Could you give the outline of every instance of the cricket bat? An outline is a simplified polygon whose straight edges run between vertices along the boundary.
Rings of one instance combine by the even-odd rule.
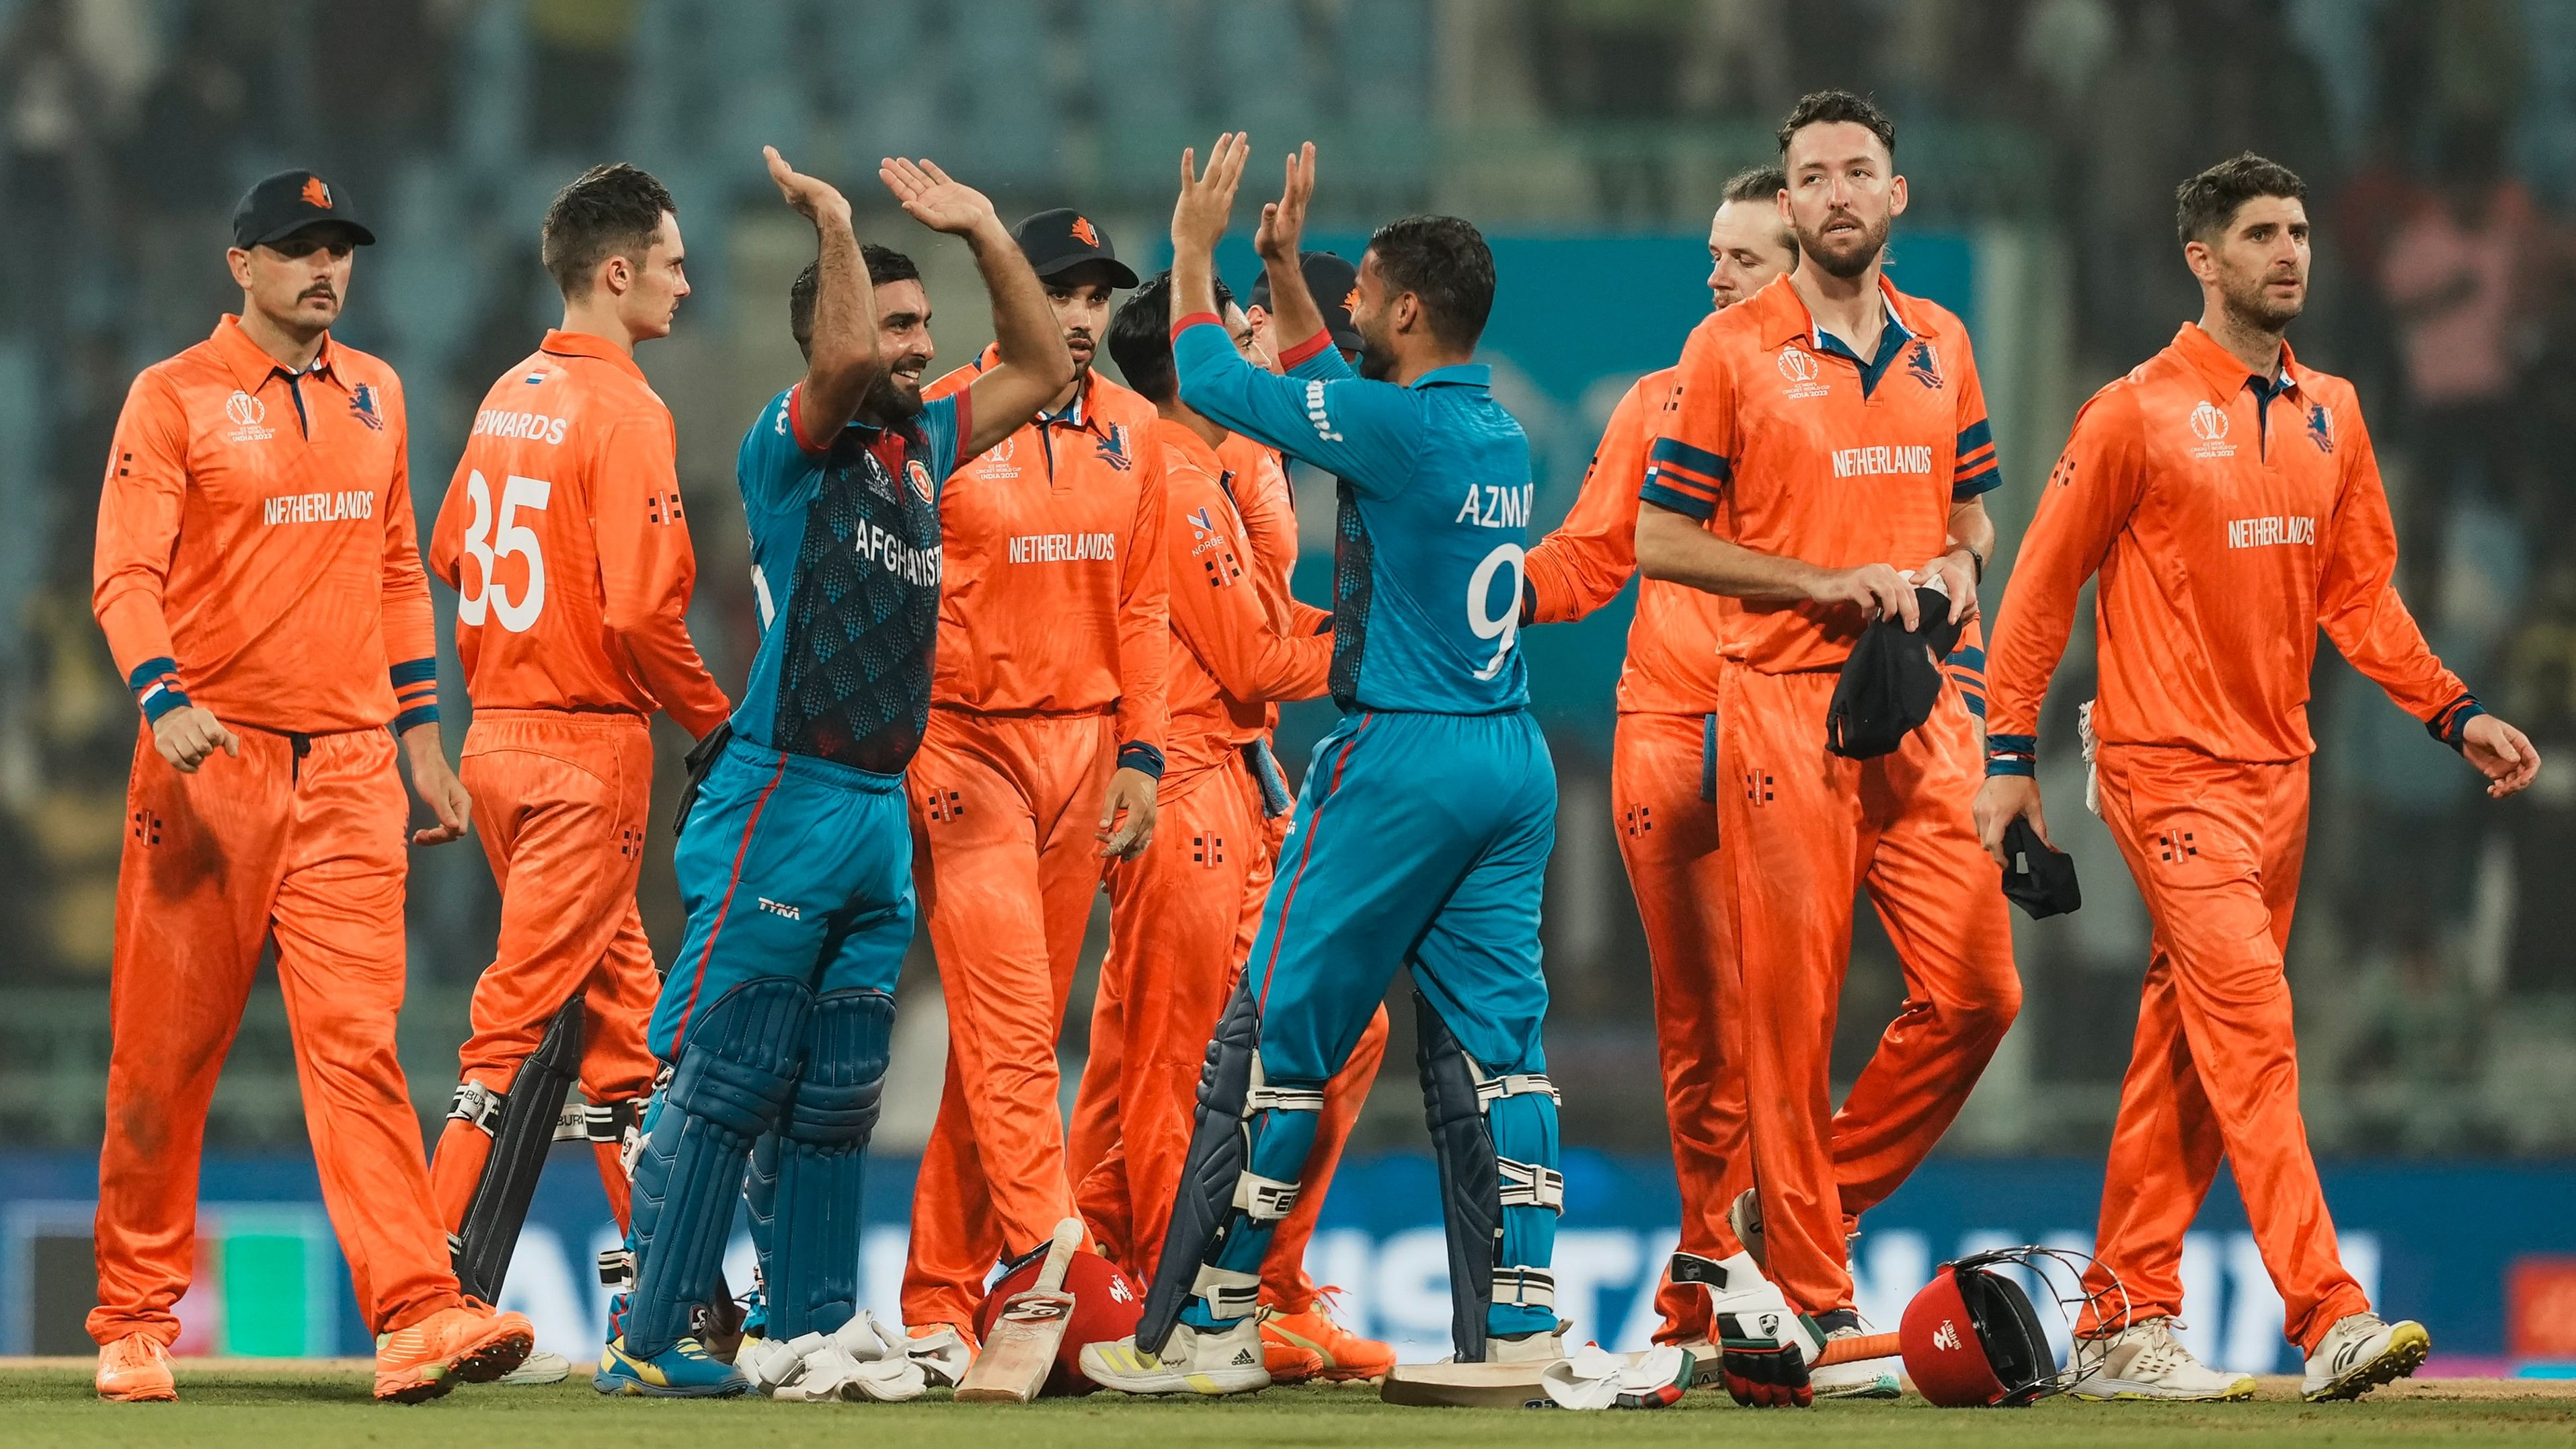
[[[957,1401],[1027,1403],[1037,1396],[1053,1368],[1076,1300],[1062,1289],[1070,1259],[1085,1238],[1080,1220],[1068,1217],[1059,1223],[1034,1286],[1007,1299],[982,1349],[954,1394]]]
[[[1822,1366],[1880,1358],[1901,1356],[1900,1334],[1892,1333],[1879,1333],[1830,1341],[1824,1347],[1815,1362],[1816,1366]]]

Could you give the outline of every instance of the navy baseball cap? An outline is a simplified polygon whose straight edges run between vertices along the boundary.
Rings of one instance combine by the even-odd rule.
[[[1362,350],[1364,343],[1353,322],[1351,306],[1357,295],[1358,269],[1337,254],[1327,251],[1306,251],[1300,253],[1300,271],[1319,310],[1334,346],[1346,352]],[[1249,305],[1270,309],[1272,305],[1266,268],[1252,290]]]
[[[350,215],[347,199],[316,174],[305,170],[288,170],[271,175],[254,185],[240,200],[231,219],[235,246],[244,249],[278,241],[312,224],[331,223],[347,227],[358,245],[372,245],[376,239],[371,230]]]
[[[1132,289],[1139,285],[1138,274],[1117,258],[1107,234],[1097,224],[1072,208],[1058,208],[1034,214],[1019,223],[1012,233],[1038,278],[1049,281],[1083,265],[1098,264],[1106,268],[1112,288]]]

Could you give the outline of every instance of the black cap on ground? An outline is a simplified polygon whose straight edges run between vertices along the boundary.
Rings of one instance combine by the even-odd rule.
[[[1058,208],[1034,214],[1015,226],[1013,235],[1039,279],[1051,281],[1077,268],[1095,263],[1104,268],[1112,288],[1132,289],[1140,283],[1136,273],[1117,258],[1108,235],[1096,223],[1071,208]]]
[[[1352,320],[1352,305],[1357,299],[1358,269],[1337,254],[1327,251],[1305,251],[1300,254],[1300,271],[1316,303],[1335,347],[1348,353],[1361,350],[1364,343]],[[1271,308],[1271,298],[1266,269],[1252,289],[1249,305]]]
[[[371,230],[352,217],[346,198],[316,174],[305,170],[288,170],[271,175],[254,185],[239,201],[231,220],[235,246],[245,249],[274,242],[316,223],[336,223],[349,229],[357,245],[372,245],[376,239]]]

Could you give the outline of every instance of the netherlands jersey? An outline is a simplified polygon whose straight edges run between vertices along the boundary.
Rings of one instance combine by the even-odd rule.
[[[1338,476],[1331,692],[1341,708],[1474,715],[1522,709],[1528,698],[1525,668],[1516,644],[1532,482],[1528,439],[1517,421],[1492,397],[1487,366],[1465,365],[1435,370],[1407,386],[1358,378],[1321,333],[1281,357],[1291,372],[1276,376],[1245,363],[1213,316],[1201,314],[1175,323],[1174,348],[1182,399],[1201,414]]]
[[[1982,388],[1963,324],[1939,306],[1884,286],[1888,318],[1873,357],[1820,329],[1786,275],[1739,304],[1709,316],[1691,334],[1658,422],[1640,495],[1643,501],[1700,519],[1743,547],[1833,569],[1878,563],[1914,569],[1944,550],[1952,506],[2001,485]],[[1867,622],[1858,606],[1737,601],[1726,610],[1725,657],[1774,673],[1839,668]]]
[[[801,384],[774,397],[740,445],[737,468],[750,534],[754,584],[762,621],[762,641],[733,727],[749,742],[890,775],[905,769],[926,730],[935,663],[942,559],[939,500],[967,427],[966,395],[934,401],[904,424],[883,430],[853,421],[820,452],[805,443],[796,413]]]

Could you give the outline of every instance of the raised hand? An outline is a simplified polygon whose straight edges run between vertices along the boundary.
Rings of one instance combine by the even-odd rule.
[[[828,219],[834,219],[846,225],[851,219],[851,208],[846,198],[828,182],[794,171],[775,146],[764,146],[763,152],[770,176],[789,205],[818,226]]]
[[[1194,148],[1185,149],[1181,162],[1181,188],[1172,218],[1171,237],[1176,252],[1211,253],[1228,228],[1231,210],[1248,155],[1248,141],[1244,133],[1226,133],[1213,143],[1205,172],[1197,172]]]
[[[1257,253],[1267,262],[1276,260],[1295,265],[1314,183],[1315,147],[1310,141],[1286,159],[1284,188],[1279,201],[1265,204],[1254,242]]]
[[[930,229],[963,238],[988,222],[999,223],[991,201],[978,191],[952,179],[933,161],[891,157],[881,160],[879,176],[907,213]]]

